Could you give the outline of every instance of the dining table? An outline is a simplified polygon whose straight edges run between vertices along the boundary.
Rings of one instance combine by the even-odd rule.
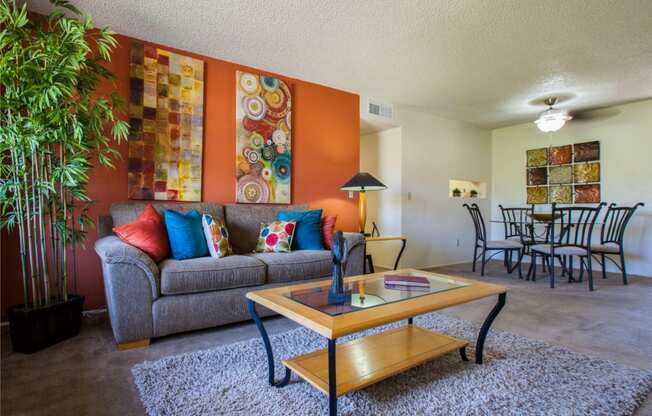
[[[518,221],[516,220],[492,219],[488,222],[496,224],[509,224],[520,223],[519,229],[522,230],[526,228],[530,225],[532,227],[531,234],[522,236],[522,240],[525,241],[531,240],[531,244],[537,243],[542,244],[549,244],[551,239],[551,225],[557,225],[561,227],[562,223],[557,223],[554,221],[559,220],[560,216],[553,217],[552,212],[538,212],[532,216],[528,215],[531,219]],[[565,260],[560,262],[562,269],[562,276],[568,275],[570,282],[576,282],[573,273],[573,260],[571,256],[567,268]],[[558,235],[557,241],[562,241],[566,232],[568,232],[579,223],[574,221],[572,222],[564,221],[563,225],[566,229]],[[583,275],[583,269],[581,269],[579,280],[581,283]],[[527,275],[528,280],[532,272],[532,266]],[[600,225],[602,222],[596,221],[594,225]]]

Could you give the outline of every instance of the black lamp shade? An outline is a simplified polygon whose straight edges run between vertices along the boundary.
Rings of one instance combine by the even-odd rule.
[[[386,186],[370,174],[366,172],[360,172],[354,176],[341,187],[340,189],[344,191],[352,191],[356,192],[367,191],[374,191],[383,190],[387,188]]]

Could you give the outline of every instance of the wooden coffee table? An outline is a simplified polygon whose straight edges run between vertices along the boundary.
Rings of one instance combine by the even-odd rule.
[[[458,350],[462,360],[467,361],[466,352],[467,341],[413,325],[412,317],[498,294],[498,301],[487,317],[477,337],[475,354],[476,364],[482,364],[484,343],[488,330],[505,303],[507,288],[485,282],[410,269],[403,270],[371,274],[345,278],[345,286],[350,294],[344,301],[329,296],[330,281],[320,281],[255,291],[247,293],[249,311],[259,330],[267,353],[269,383],[278,388],[288,384],[292,371],[329,397],[329,415],[337,415],[337,398],[354,390],[358,390],[452,351]],[[263,306],[327,338],[327,348],[284,360],[285,374],[283,380],[275,380],[273,352],[267,333],[256,311],[256,304]],[[425,291],[385,289],[383,278],[385,274],[409,274],[429,277],[431,287]],[[337,339],[343,336],[404,319],[407,325],[336,345]]]

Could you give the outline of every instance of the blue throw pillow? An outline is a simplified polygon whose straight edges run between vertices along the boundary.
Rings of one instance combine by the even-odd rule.
[[[164,218],[173,258],[180,260],[208,256],[209,252],[203,230],[202,221],[202,216],[197,210],[193,210],[185,214],[169,209],[164,210]]]
[[[322,209],[317,210],[303,211],[282,211],[278,213],[277,219],[283,221],[297,221],[296,229],[292,241],[292,250],[324,250],[321,234],[321,223]]]

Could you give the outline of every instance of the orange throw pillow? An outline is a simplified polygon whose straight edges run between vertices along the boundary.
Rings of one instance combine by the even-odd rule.
[[[337,216],[336,214],[331,214],[325,216],[322,220],[322,232],[323,240],[325,248],[330,250],[332,245],[333,236],[335,232],[335,227]]]
[[[138,248],[144,252],[156,262],[163,260],[169,256],[170,248],[163,218],[155,209],[151,204],[148,204],[140,215],[134,222],[113,228],[114,233],[123,241]]]

